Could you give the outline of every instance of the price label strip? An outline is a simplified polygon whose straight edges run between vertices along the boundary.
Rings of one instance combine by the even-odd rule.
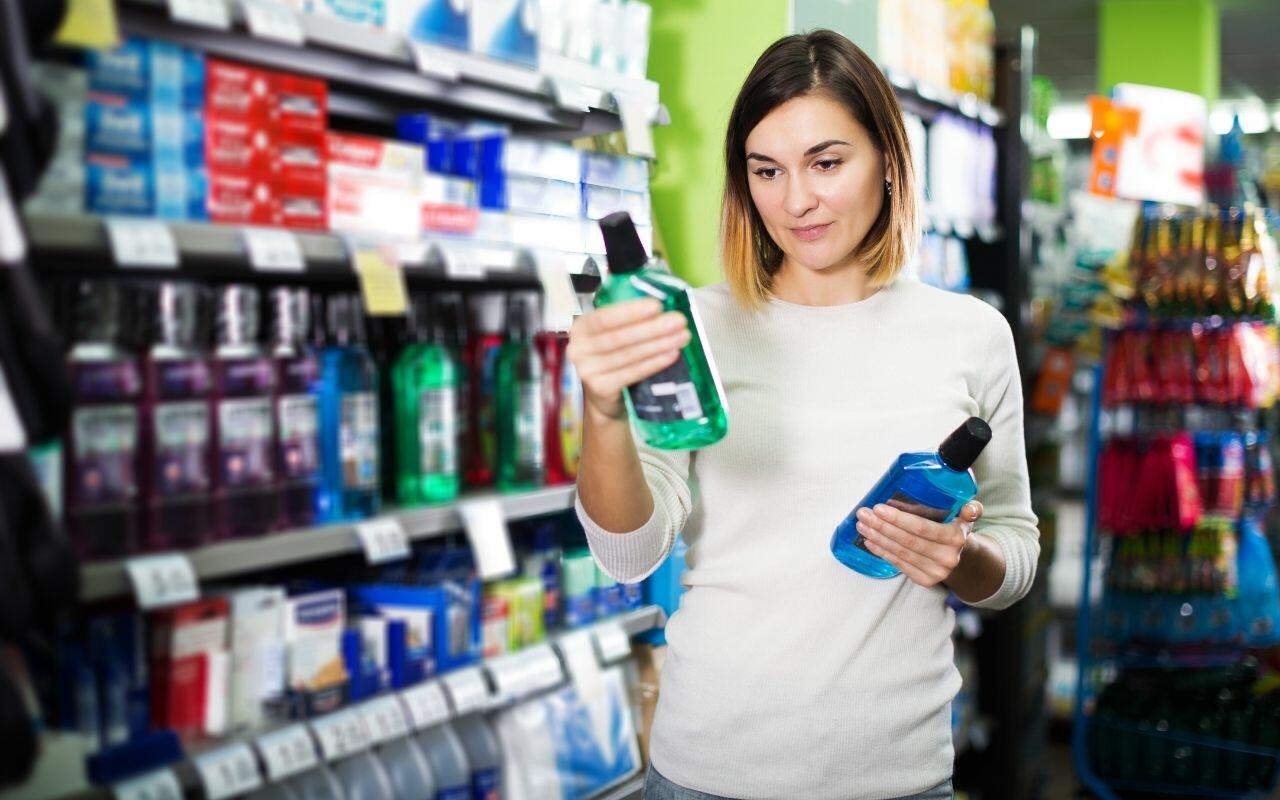
[[[558,685],[565,678],[559,661],[549,644],[541,644],[510,655],[489,661],[486,665],[493,679],[498,694],[505,699],[517,699],[532,693]]]
[[[256,271],[269,272],[302,272],[305,267],[305,262],[298,240],[291,231],[267,228],[244,228],[243,233],[246,251],[251,265]]]
[[[194,569],[186,555],[179,553],[137,557],[126,560],[125,565],[139,608],[143,610],[150,610],[193,601],[199,599],[199,586]]]
[[[407,736],[409,732],[409,723],[403,706],[396,696],[385,696],[367,702],[360,707],[359,712],[363,715],[365,726],[369,733],[371,743],[375,745]]]
[[[321,753],[326,761],[333,761],[368,748],[370,744],[369,732],[365,726],[363,717],[353,709],[347,709],[320,718],[311,722],[311,729],[320,744]]]
[[[116,800],[183,800],[182,789],[172,769],[164,768],[113,786],[112,793]]]
[[[206,800],[220,800],[244,794],[259,788],[262,784],[262,779],[253,753],[248,744],[242,743],[200,756],[195,758],[195,766],[205,790]]]
[[[361,543],[369,564],[377,565],[408,558],[411,552],[407,535],[398,519],[391,517],[383,517],[355,524],[355,532]]]
[[[442,247],[439,252],[443,263],[446,276],[453,280],[483,280],[486,276],[486,269],[476,248],[464,247]]]
[[[415,730],[421,730],[450,719],[450,711],[448,703],[440,683],[436,681],[430,681],[418,685],[402,692],[401,698],[409,712],[410,720]]]
[[[627,658],[632,652],[631,638],[619,623],[613,622],[596,626],[593,630],[593,635],[602,663],[610,663]]]
[[[172,232],[166,223],[156,220],[110,217],[104,220],[115,263],[121,268],[152,268],[175,269],[179,266],[178,250]]]
[[[626,142],[628,152],[632,155],[648,158],[654,158],[656,153],[652,130],[652,122],[656,114],[656,107],[649,101],[620,92],[615,92],[614,96]]]
[[[458,716],[487,709],[490,702],[490,692],[480,667],[469,667],[445,675],[442,680],[452,703],[454,713]]]
[[[171,16],[174,20],[200,26],[224,30],[231,29],[231,17],[229,8],[225,0],[167,0]]]
[[[241,0],[249,32],[257,37],[299,46],[305,45],[305,34],[297,10],[277,0]]]
[[[319,761],[312,738],[305,726],[301,724],[296,724],[260,737],[256,740],[256,746],[266,766],[268,779],[275,782],[317,766]]]
[[[500,578],[515,572],[515,559],[501,501],[496,497],[481,497],[461,500],[458,505],[480,578],[486,580]]]

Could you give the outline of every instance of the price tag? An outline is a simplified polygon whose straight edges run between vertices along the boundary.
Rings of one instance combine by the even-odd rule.
[[[461,74],[459,68],[449,57],[447,53],[416,42],[409,42],[416,67],[420,73],[448,82],[457,82]]]
[[[593,630],[593,635],[600,655],[601,663],[611,663],[628,657],[631,653],[631,641],[630,637],[621,625],[615,622],[596,626]]]
[[[981,108],[979,114],[982,121],[989,126],[995,126],[999,124],[1001,120],[1001,114],[997,109],[985,104]]]
[[[409,712],[410,719],[415,730],[421,730],[449,719],[450,715],[449,706],[441,686],[437,681],[430,681],[410,688],[401,694],[401,698]]]
[[[144,611],[192,601],[199,599],[199,586],[194,569],[186,555],[179,553],[137,557],[126,560],[125,568],[133,587],[138,606]]]
[[[515,572],[515,561],[504,512],[500,501],[496,496],[463,499],[457,505],[461,515],[480,578],[486,580],[500,578]]]
[[[362,716],[352,708],[327,715],[311,722],[311,728],[320,744],[321,752],[326,761],[336,760],[368,748],[369,744],[369,733],[365,726]]]
[[[255,270],[267,272],[299,272],[304,270],[305,262],[298,240],[292,232],[278,229],[266,228],[245,228],[243,232],[246,250],[251,264]]]
[[[378,744],[407,736],[409,732],[409,726],[404,709],[399,699],[394,696],[384,696],[363,704],[359,709],[364,718],[364,724],[369,733],[371,744]]]
[[[442,680],[451,700],[454,712],[458,716],[485,709],[489,704],[490,696],[487,684],[480,667],[469,667],[445,675]]]
[[[499,695],[509,698],[518,698],[539,690],[550,688],[559,684],[564,676],[558,659],[549,645],[541,644],[510,655],[491,660],[486,664]]]
[[[66,4],[67,8],[61,25],[54,35],[54,42],[65,46],[92,49],[110,49],[118,46],[120,40],[114,0],[76,0]]]
[[[454,280],[484,280],[486,272],[477,250],[472,248],[461,247],[459,248],[442,248],[440,252],[443,260],[446,276]]]
[[[164,768],[113,786],[112,792],[116,800],[183,800],[183,794],[179,782],[171,769]]]
[[[966,239],[973,238],[975,231],[973,225],[966,220],[956,220],[953,226],[953,230],[956,236]]]
[[[563,635],[558,638],[556,645],[563,657],[567,672],[584,701],[589,704],[604,691],[604,681],[591,632],[586,630],[578,630]]]
[[[301,724],[296,724],[260,737],[256,741],[257,748],[267,768],[267,777],[274,782],[314,767],[319,763],[313,740],[305,726]]]
[[[168,0],[171,17],[175,20],[201,26],[226,30],[231,27],[231,18],[229,9],[225,0]]]
[[[176,268],[179,264],[178,250],[172,232],[166,223],[156,220],[110,217],[105,222],[115,262],[119,267]]]
[[[652,122],[656,110],[651,102],[615,91],[614,96],[626,142],[627,151],[632,155],[650,158],[655,157],[655,148],[652,130]]]
[[[353,262],[360,284],[366,314],[373,316],[401,316],[407,314],[407,294],[403,270],[393,257],[379,249],[356,249]]]
[[[572,323],[574,317],[583,313],[567,267],[563,259],[552,257],[538,257],[537,262],[537,273],[544,292],[544,327],[548,330],[567,330]]]
[[[300,46],[305,43],[305,34],[297,10],[277,0],[242,0],[242,7],[244,11],[248,28],[251,34],[258,37]]]
[[[978,100],[975,95],[966,93],[960,97],[958,107],[960,112],[967,117],[972,118],[978,118],[980,109]]]
[[[410,548],[408,538],[399,520],[393,517],[382,517],[356,523],[355,530],[360,540],[369,564],[377,565],[410,557]]]
[[[930,85],[923,83],[917,83],[916,90],[920,97],[926,100],[937,101],[941,99],[939,92]]]
[[[550,87],[550,93],[558,107],[566,110],[586,113],[590,111],[592,106],[600,102],[600,94],[598,90],[591,89],[573,81],[553,77],[549,79]]]
[[[7,181],[2,171],[0,171],[0,265],[17,263],[24,260],[27,252],[25,235],[18,219],[16,209],[9,191]]]
[[[255,757],[248,744],[242,743],[200,756],[195,758],[195,766],[205,790],[206,800],[218,800],[248,793],[260,787],[262,782]]]

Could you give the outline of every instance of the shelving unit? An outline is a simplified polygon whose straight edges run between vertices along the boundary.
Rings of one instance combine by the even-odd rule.
[[[1006,124],[1007,116],[1005,111],[991,104],[980,100],[974,94],[961,94],[948,89],[943,89],[918,81],[906,74],[893,69],[885,69],[885,75],[898,92],[900,100],[914,110],[920,110],[927,114],[932,110],[943,109],[953,111],[971,119],[977,120],[991,127],[1001,127]]]
[[[598,796],[595,800],[639,800],[643,796],[644,780],[643,774],[625,782],[617,787]]]

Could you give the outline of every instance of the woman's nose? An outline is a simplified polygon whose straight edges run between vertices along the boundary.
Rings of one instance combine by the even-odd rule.
[[[791,216],[797,218],[804,216],[816,206],[816,196],[808,185],[808,181],[803,178],[793,178],[788,181],[786,194],[784,198],[784,210]]]

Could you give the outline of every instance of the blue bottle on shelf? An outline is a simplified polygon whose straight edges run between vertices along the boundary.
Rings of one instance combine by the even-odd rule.
[[[936,452],[903,453],[862,500],[836,528],[831,541],[831,550],[836,559],[846,566],[862,574],[876,578],[890,578],[899,574],[899,569],[866,549],[865,539],[856,529],[858,509],[884,504],[943,523],[950,522],[979,491],[970,469],[991,438],[991,429],[983,419],[971,417],[947,437]]]
[[[327,336],[319,355],[318,410],[320,442],[321,477],[316,499],[317,521],[326,522],[363,519],[379,511],[379,424],[376,368],[364,342],[359,298],[349,295],[334,295],[327,302]]]

